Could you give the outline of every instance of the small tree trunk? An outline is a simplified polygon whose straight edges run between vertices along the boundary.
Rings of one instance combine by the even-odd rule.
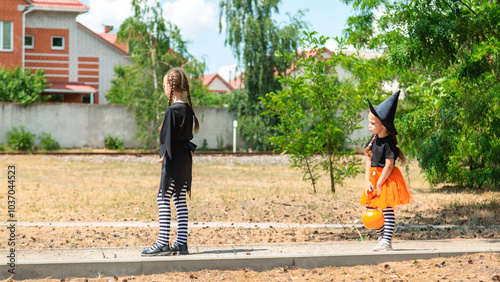
[[[334,195],[335,191],[335,180],[333,170],[333,154],[331,146],[331,142],[327,142],[328,148],[328,153],[329,171],[331,183],[331,191]]]
[[[331,191],[334,195],[335,191],[336,193],[335,188],[335,181],[333,171],[333,162],[331,158],[330,157],[329,163],[330,161],[330,169],[329,167],[330,172],[328,173],[330,173],[331,185]]]
[[[310,165],[309,159],[306,159],[306,163],[308,174],[309,172],[310,177],[313,187],[314,192],[316,195],[316,183],[312,169]]]

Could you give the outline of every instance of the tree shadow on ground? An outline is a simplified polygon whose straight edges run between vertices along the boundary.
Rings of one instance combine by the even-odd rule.
[[[421,193],[429,193],[434,194],[432,193],[454,194],[468,194],[481,195],[488,192],[496,192],[500,193],[500,189],[490,188],[482,188],[480,189],[476,188],[476,189],[465,186],[449,185],[442,185],[444,186],[418,191]]]
[[[401,221],[407,224],[418,225],[453,225],[469,227],[485,227],[499,225],[500,223],[500,199],[490,199],[485,201],[470,203],[463,203],[455,202],[446,207],[430,207],[423,210],[408,212],[404,213],[400,218]]]

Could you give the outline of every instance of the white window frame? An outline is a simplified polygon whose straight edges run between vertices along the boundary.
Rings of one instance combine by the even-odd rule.
[[[13,38],[13,29],[14,23],[11,21],[0,21],[0,51],[7,52],[12,52],[13,50],[14,41]],[[11,28],[10,33],[10,49],[4,49],[3,46],[3,42],[4,36],[3,32],[4,28],[4,22],[8,22],[12,23],[10,25]]]
[[[65,37],[63,36],[52,36],[51,39],[51,46],[52,50],[64,50],[65,48]],[[62,40],[62,47],[60,46],[54,46],[53,43],[55,42],[53,42],[55,38],[61,38]]]
[[[25,49],[34,49],[35,45],[35,39],[34,35],[25,35],[24,44]],[[26,39],[27,37],[31,37],[32,45],[26,45]]]

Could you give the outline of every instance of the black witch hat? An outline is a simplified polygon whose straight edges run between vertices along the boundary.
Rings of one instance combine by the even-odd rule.
[[[398,90],[391,96],[381,103],[374,108],[371,102],[367,98],[369,104],[371,113],[375,116],[380,119],[385,128],[392,134],[397,134],[396,127],[395,129],[394,122],[400,90]]]

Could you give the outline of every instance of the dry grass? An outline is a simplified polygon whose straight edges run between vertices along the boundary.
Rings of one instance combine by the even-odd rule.
[[[0,166],[6,169],[7,165],[15,164],[17,173],[17,221],[157,221],[156,197],[160,166],[154,157],[112,156],[63,157],[35,155],[27,156],[4,156],[0,157]],[[327,177],[321,178],[317,195],[313,193],[309,183],[302,181],[300,172],[285,165],[281,156],[257,161],[258,157],[242,164],[237,157],[199,157],[195,158],[192,198],[188,202],[191,222],[227,221],[238,222],[336,223],[356,223],[364,210],[357,202],[363,189],[363,175],[345,181],[344,186],[338,186],[336,195],[329,192],[329,181]],[[499,191],[470,191],[447,187],[432,189],[424,180],[414,162],[402,171],[408,177],[414,202],[398,209],[396,218],[400,226],[395,238],[404,239],[468,238],[481,237],[488,238],[499,237],[497,228],[475,228],[479,225],[490,226],[498,225],[500,221],[500,204]],[[80,233],[68,232],[63,228],[23,227],[18,229],[21,246],[30,248],[59,247],[79,247],[149,245],[157,230],[134,228],[123,229],[98,227],[74,229]],[[336,230],[326,229],[302,230],[290,228],[260,231],[268,235],[259,234],[257,230],[247,231],[230,228],[217,229],[192,229],[189,241],[193,244],[220,244],[220,231],[229,234],[225,238],[238,243],[245,243],[251,238],[252,242],[316,242],[338,240],[365,240],[373,236],[372,232],[352,229]],[[408,228],[404,224],[455,224],[463,227],[457,229],[434,230],[430,228]],[[7,210],[7,192],[0,195],[0,210]],[[8,235],[5,230],[0,230],[0,239]]]
[[[0,167],[6,168],[10,164],[15,164],[17,172],[17,221],[157,221],[156,195],[158,187],[160,165],[155,162],[155,157],[105,157],[101,156],[83,157],[56,157],[34,155],[30,156],[0,156]],[[211,157],[215,159],[210,163],[195,164],[192,197],[188,202],[191,221],[277,222],[311,223],[352,223],[359,219],[363,209],[358,203],[363,187],[363,175],[345,181],[344,186],[338,186],[336,195],[329,192],[329,181],[326,176],[320,180],[318,193],[314,194],[309,183],[302,181],[300,172],[283,165],[226,164],[218,161],[218,157]],[[415,163],[410,163],[408,172],[403,167],[403,174],[408,175],[414,203],[399,208],[397,217],[400,223],[413,224],[499,225],[500,199],[499,191],[474,191],[445,187],[433,189],[424,180]],[[6,192],[0,195],[0,209],[6,210]]]
[[[15,164],[17,173],[16,185],[17,189],[17,221],[157,221],[156,193],[158,188],[160,167],[154,157],[104,156],[77,157],[31,156],[16,156],[0,155],[0,162],[5,180],[8,165]],[[330,194],[328,178],[324,177],[320,180],[318,193],[314,194],[309,183],[303,182],[301,174],[281,162],[260,161],[238,164],[237,158],[207,157],[195,156],[193,196],[188,201],[191,221],[276,222],[305,223],[353,223],[360,219],[363,209],[358,203],[363,187],[363,175],[345,181],[344,186],[338,186],[336,195]],[[113,277],[89,279],[79,278],[68,278],[63,281],[211,281],[218,280],[243,281],[295,280],[302,281],[400,281],[449,280],[500,281],[498,266],[500,259],[499,254],[478,254],[455,257],[351,267],[332,267],[309,270],[281,268],[261,272],[245,269],[238,271],[204,271],[128,277]],[[429,187],[414,162],[402,172],[409,180],[413,198],[413,203],[397,209],[398,229],[395,234],[395,239],[484,238],[500,238],[498,227],[500,220],[500,191],[472,191],[448,187]],[[17,248],[64,248],[142,246],[150,245],[157,236],[157,228],[108,227],[19,227],[17,231]],[[374,233],[364,229],[291,228],[253,229],[235,228],[190,228],[189,240],[191,245],[218,244],[315,242],[373,239]],[[458,224],[460,228],[439,229],[405,227],[405,224]],[[0,232],[0,248],[5,248],[7,231],[4,227]],[[7,196],[6,192],[0,194],[0,210],[6,210]],[[43,279],[35,281],[62,281],[58,279]],[[476,228],[484,224],[487,228]]]

